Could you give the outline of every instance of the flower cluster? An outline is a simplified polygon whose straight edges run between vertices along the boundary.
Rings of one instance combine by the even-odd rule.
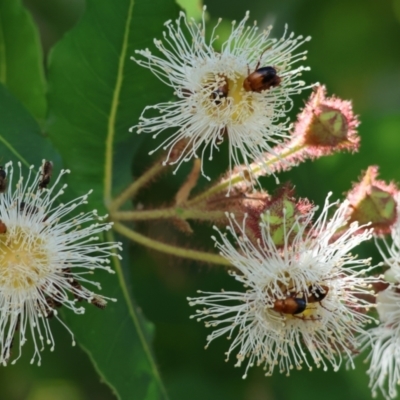
[[[272,195],[254,190],[259,176],[287,170],[307,159],[313,159],[340,151],[358,152],[360,139],[356,130],[359,124],[351,102],[328,96],[324,85],[308,85],[299,77],[309,68],[301,65],[307,53],[297,49],[310,39],[289,33],[287,27],[279,40],[271,37],[271,26],[261,32],[256,24],[248,25],[249,13],[238,24],[233,22],[229,37],[216,49],[218,23],[210,34],[206,34],[205,7],[201,22],[197,23],[181,13],[177,21],[166,21],[162,40],[154,40],[158,55],[148,49],[136,51],[135,62],[150,71],[173,90],[174,100],[145,107],[137,124],[130,129],[141,133],[150,133],[155,138],[164,135],[150,154],[160,149],[167,151],[163,165],[176,165],[174,174],[184,162],[197,158],[191,173],[175,198],[175,205],[180,210],[167,210],[179,222],[180,230],[193,233],[187,219],[209,220],[219,226],[228,222],[231,239],[216,226],[217,237],[213,237],[225,263],[233,266],[230,275],[244,286],[244,291],[199,292],[199,297],[189,299],[190,305],[200,307],[193,317],[214,329],[207,339],[207,346],[217,337],[226,336],[232,341],[226,355],[236,354],[236,366],[246,363],[244,377],[252,365],[262,365],[269,376],[276,368],[288,375],[293,368],[317,367],[338,369],[345,357],[353,367],[353,356],[372,343],[370,374],[373,393],[379,388],[388,399],[397,396],[396,385],[400,380],[400,248],[399,196],[396,185],[377,180],[378,168],[371,165],[341,204],[329,202],[329,195],[319,216],[310,199],[294,199],[291,183],[282,186]],[[371,276],[370,259],[359,259],[350,252],[363,241],[392,232],[393,244],[380,251],[390,269],[387,273],[393,282],[384,284],[384,290],[377,294],[382,277]],[[227,173],[213,186],[193,199],[188,198],[201,172],[206,177],[204,159],[212,160],[223,141],[228,141],[229,157]],[[288,113],[293,105],[292,97],[311,87],[315,88],[293,126],[289,122]],[[367,312],[376,305],[381,325],[367,331],[366,326],[375,320]],[[148,176],[162,168],[159,164]],[[338,206],[332,217],[328,215]]]
[[[245,377],[249,368],[255,364],[264,366],[267,375],[271,375],[275,367],[288,374],[294,368],[300,369],[305,363],[311,370],[312,364],[325,369],[329,363],[337,370],[341,363],[343,355],[350,357],[356,352],[359,346],[357,334],[364,333],[364,327],[373,319],[365,314],[371,304],[362,298],[370,295],[371,285],[375,278],[363,276],[370,259],[357,259],[349,253],[356,246],[371,237],[371,233],[366,230],[356,236],[359,226],[355,222],[341,236],[336,233],[346,224],[348,203],[344,201],[328,221],[328,212],[336,203],[329,203],[328,198],[318,219],[312,223],[317,208],[312,208],[306,217],[300,217],[287,228],[283,246],[276,246],[267,221],[261,223],[262,238],[255,243],[246,236],[246,220],[241,226],[232,215],[229,230],[236,242],[238,248],[230,242],[226,235],[217,230],[220,239],[214,238],[222,256],[229,260],[235,269],[229,273],[245,287],[244,292],[226,291],[219,293],[200,292],[202,297],[188,299],[191,306],[203,306],[194,317],[200,320],[206,320],[206,325],[215,330],[208,336],[208,343],[221,335],[233,340],[226,355],[236,352],[237,367],[246,361]]]
[[[50,323],[54,318],[65,327],[75,344],[74,334],[59,316],[59,308],[78,315],[85,312],[84,301],[101,309],[116,299],[99,294],[101,277],[92,281],[91,275],[100,272],[114,273],[110,260],[120,258],[121,243],[105,240],[111,227],[128,238],[155,250],[200,261],[229,266],[227,281],[235,288],[218,292],[202,291],[187,300],[194,309],[192,317],[210,328],[206,348],[218,337],[228,337],[227,359],[236,358],[235,366],[244,368],[244,379],[252,366],[262,366],[267,377],[277,371],[289,375],[293,369],[316,368],[338,370],[345,360],[354,369],[354,356],[368,349],[370,387],[374,396],[380,391],[387,400],[397,398],[400,378],[400,192],[396,185],[378,179],[378,166],[369,166],[343,202],[332,202],[328,195],[320,212],[310,199],[295,197],[295,186],[288,182],[280,185],[276,175],[308,159],[314,159],[341,151],[357,152],[361,143],[357,130],[359,122],[350,102],[328,95],[324,84],[306,84],[302,77],[307,51],[302,49],[311,37],[297,36],[286,27],[279,38],[272,37],[272,25],[260,30],[256,22],[249,24],[249,12],[240,22],[233,21],[228,35],[223,40],[218,36],[221,20],[208,32],[205,6],[199,23],[181,12],[176,20],[166,21],[161,39],[154,39],[155,49],[136,50],[133,61],[150,72],[170,90],[170,101],[144,106],[142,113],[129,130],[150,135],[156,143],[149,155],[163,149],[163,161],[158,161],[113,199],[113,146],[115,118],[107,118],[109,123],[104,165],[105,204],[111,216],[99,216],[97,210],[86,211],[90,192],[62,203],[66,184],[61,183],[70,170],[63,170],[53,178],[53,163],[45,160],[37,172],[32,165],[25,175],[21,164],[0,166],[0,366],[18,361],[27,341],[32,341],[33,353],[31,363],[41,364],[41,352],[48,346],[51,351],[56,347]],[[163,231],[160,240],[132,230],[142,224],[123,225],[124,221],[161,220],[169,220],[184,234],[193,234],[192,221],[209,222],[216,232],[212,238],[219,253],[190,249],[162,241],[171,232],[156,228],[149,231]],[[146,207],[136,195],[165,171],[164,165],[173,166],[173,173],[190,160],[194,166],[168,205],[155,208]],[[201,175],[209,180],[205,165],[221,150],[228,153],[223,176],[199,193],[194,190]],[[146,370],[155,366],[131,301],[122,269],[118,267],[122,291],[126,298],[135,333],[146,356]],[[378,277],[370,258],[358,257],[352,250],[373,238],[383,259]],[[296,96],[309,89],[311,94],[292,125],[289,116]],[[262,190],[260,176],[273,175],[278,187],[270,192]],[[117,111],[122,68],[118,68],[118,91],[113,90],[112,117]],[[127,23],[119,66],[123,66],[131,26]],[[165,392],[156,370],[155,385],[149,392]],[[117,342],[121,332],[116,332],[113,342]],[[343,170],[331,179],[343,176]],[[118,119],[118,127],[126,124]]]
[[[102,222],[104,218],[98,216],[96,211],[76,213],[76,209],[88,203],[88,194],[64,203],[60,202],[66,183],[57,189],[62,176],[70,172],[66,170],[61,171],[52,187],[48,189],[47,185],[50,178],[50,170],[45,175],[45,162],[39,172],[33,173],[33,166],[29,169],[28,178],[23,177],[21,164],[17,163],[19,171],[15,172],[12,163],[8,163],[1,171],[3,192],[0,197],[0,363],[5,365],[10,359],[15,336],[18,340],[18,354],[13,363],[21,356],[22,347],[30,336],[34,346],[33,362],[37,359],[40,365],[40,352],[47,343],[53,351],[55,343],[50,327],[50,318],[54,317],[59,320],[57,309],[63,306],[78,314],[84,313],[84,307],[77,305],[77,301],[84,300],[101,308],[105,307],[109,298],[97,294],[87,286],[100,290],[100,284],[90,280],[86,277],[98,269],[113,273],[109,265],[110,259],[121,247],[121,243],[99,242],[99,234],[110,229],[111,223]]]

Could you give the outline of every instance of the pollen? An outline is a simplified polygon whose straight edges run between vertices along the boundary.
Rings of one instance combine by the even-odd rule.
[[[221,123],[225,125],[227,120],[230,120],[230,124],[237,125],[242,125],[251,118],[254,113],[255,109],[253,105],[254,101],[254,97],[253,93],[248,93],[243,89],[244,75],[240,75],[233,78],[229,78],[225,76],[217,76],[214,82],[207,81],[204,85],[206,89],[204,99],[202,105],[206,110],[206,114],[216,121],[220,119]]]
[[[243,88],[243,82],[245,78],[243,75],[239,79],[233,82],[229,80],[228,81],[232,88],[229,93],[229,97],[231,100],[231,104],[232,108],[231,115],[232,121],[236,124],[243,124],[251,117],[254,112],[253,102],[253,98],[252,94],[245,92]]]
[[[31,233],[27,228],[13,227],[13,229],[9,229],[7,233],[0,235],[0,285],[7,288],[28,290],[40,286],[40,282],[44,280],[50,272],[50,268],[46,267],[49,263],[47,252],[43,242],[39,236]]]

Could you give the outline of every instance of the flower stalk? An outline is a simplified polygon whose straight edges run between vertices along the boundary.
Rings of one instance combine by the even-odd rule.
[[[135,242],[154,250],[175,256],[208,263],[226,266],[230,266],[231,263],[219,255],[206,252],[188,249],[164,243],[147,237],[137,232],[132,230],[120,223],[116,222],[114,225],[114,230]]]
[[[157,176],[165,171],[165,166],[161,162],[157,162],[137,179],[128,186],[122,193],[112,200],[109,206],[109,212],[112,213],[114,212],[124,205],[127,201],[132,200],[140,189],[147,184]]]

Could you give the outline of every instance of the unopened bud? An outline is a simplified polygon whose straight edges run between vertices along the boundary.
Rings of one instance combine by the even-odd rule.
[[[265,192],[256,191],[247,194],[236,190],[227,197],[225,193],[219,194],[208,199],[204,207],[201,212],[217,216],[212,221],[216,226],[225,227],[229,221],[227,218],[227,210],[230,214],[234,215],[237,220],[241,220],[245,219],[245,229],[247,238],[255,243],[261,237],[259,224],[260,220],[260,216],[270,198],[269,194]]]
[[[288,184],[286,184],[276,192],[260,215],[258,221],[263,225],[268,227],[269,235],[277,247],[282,247],[286,244],[290,244],[292,238],[294,238],[298,233],[300,218],[308,214],[312,206],[308,201],[303,199],[297,200],[294,196],[294,189]]]
[[[392,226],[397,218],[397,210],[395,196],[399,191],[393,183],[387,184],[383,181],[376,179],[378,174],[378,166],[370,166],[366,171],[360,182],[355,184],[347,196],[351,207],[349,212],[350,216],[349,223],[356,221],[360,224],[370,224],[367,228],[373,228],[375,235],[389,234]]]
[[[302,112],[298,117],[298,121],[295,126],[294,135],[303,145],[307,146],[307,150],[311,156],[317,157],[342,150],[357,151],[359,146],[359,137],[355,129],[359,125],[359,121],[352,111],[352,103],[335,97],[326,97],[326,88],[320,85],[316,87],[314,91]]]

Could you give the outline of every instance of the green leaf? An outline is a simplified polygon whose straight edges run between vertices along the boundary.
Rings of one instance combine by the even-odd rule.
[[[0,82],[17,98],[18,98],[37,120],[44,121],[46,111],[45,82],[43,68],[43,57],[38,33],[35,25],[30,15],[23,7],[20,0],[0,0]]]
[[[120,0],[111,4],[108,0],[88,0],[86,11],[78,25],[55,46],[49,58],[49,114],[47,126],[51,138],[62,154],[66,166],[72,170],[69,180],[70,186],[77,194],[86,193],[91,187],[95,191],[90,197],[89,206],[98,209],[100,213],[106,212],[106,206],[115,190],[129,184],[132,180],[130,169],[133,155],[139,149],[142,136],[129,132],[129,127],[136,124],[145,105],[166,100],[171,94],[169,88],[159,83],[148,70],[139,68],[130,58],[135,50],[153,46],[153,38],[162,36],[164,21],[178,16],[178,9],[173,0]],[[149,399],[167,398],[149,346],[150,325],[143,320],[133,302],[127,283],[129,275],[128,257],[124,257],[124,265],[116,267],[121,286],[115,277],[99,278],[103,287],[103,293],[118,298],[118,302],[111,304],[104,312],[88,309],[87,320],[67,314],[68,324],[76,335],[77,340],[89,354],[102,378],[112,387],[120,399]]]
[[[178,9],[173,0],[157,0],[150,2],[146,0],[121,0],[111,7],[108,0],[88,0],[87,9],[80,23],[54,48],[49,58],[49,107],[48,130],[53,141],[62,153],[66,165],[72,170],[79,170],[79,178],[75,177],[74,185],[78,193],[86,192],[88,181],[95,192],[94,207],[105,212],[105,203],[109,202],[113,186],[119,188],[131,181],[130,168],[133,154],[139,147],[142,136],[129,132],[129,127],[136,124],[144,106],[170,98],[171,92],[170,88],[160,83],[149,71],[138,66],[130,59],[136,49],[154,47],[152,38],[161,37],[164,21],[178,16]]]
[[[127,277],[123,276],[121,261],[114,259],[113,266],[117,273],[117,277],[114,275],[110,276],[102,271],[97,273],[92,279],[101,283],[102,289],[101,293],[118,301],[116,302],[109,301],[105,310],[98,309],[90,305],[86,305],[86,311],[84,315],[76,315],[66,311],[62,312],[64,318],[78,340],[79,345],[87,352],[96,370],[110,387],[118,398],[123,400],[138,399],[154,400],[168,398],[162,385],[149,344],[153,333],[153,325],[145,321],[140,311],[132,301],[125,302],[129,289],[126,285]],[[123,261],[127,262],[129,244],[124,242]],[[108,233],[108,240],[115,241],[113,234]],[[117,285],[119,277],[121,286]]]
[[[39,166],[43,158],[55,161],[55,166],[59,168],[60,160],[59,156],[55,151],[47,137],[42,135],[39,125],[31,115],[7,90],[4,86],[0,84],[0,160],[0,165],[4,164],[10,160],[14,161],[20,161],[24,166],[28,167],[32,164]]]

